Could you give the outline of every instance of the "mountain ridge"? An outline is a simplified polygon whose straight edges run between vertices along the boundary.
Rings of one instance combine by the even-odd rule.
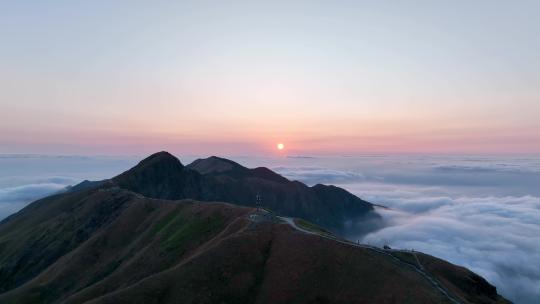
[[[32,203],[0,226],[0,302],[17,304],[36,303],[166,303],[317,303],[452,303],[446,296],[413,269],[385,254],[299,231],[271,213],[227,203],[200,202],[192,200],[173,201],[147,198],[137,193],[114,186],[82,189],[53,196]],[[489,283],[465,269],[426,255],[420,255],[422,262],[452,295],[464,303],[507,303]]]
[[[250,169],[230,160],[214,156],[208,158],[196,160],[185,167],[175,156],[163,150],[144,159],[132,168],[109,180],[109,184],[113,185],[142,194],[148,197],[162,199],[193,199],[203,201],[221,201],[233,203],[244,206],[255,206],[258,194],[262,199],[261,207],[268,208],[282,215],[305,218],[339,234],[344,233],[344,223],[349,222],[359,223],[356,234],[364,233],[373,228],[371,224],[363,224],[377,222],[378,216],[374,211],[373,205],[338,187],[325,187],[321,185],[310,187],[298,181],[291,181],[267,168],[261,167]]]

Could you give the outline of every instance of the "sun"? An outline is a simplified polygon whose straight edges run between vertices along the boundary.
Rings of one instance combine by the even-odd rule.
[[[286,146],[282,143],[278,143],[277,145],[277,149],[279,150],[283,150],[285,147]]]

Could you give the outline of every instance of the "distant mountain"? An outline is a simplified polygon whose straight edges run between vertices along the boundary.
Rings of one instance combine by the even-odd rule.
[[[124,189],[130,190],[151,198],[170,199],[183,199],[188,198],[203,201],[216,201],[227,202],[245,206],[255,206],[257,194],[261,196],[262,206],[283,215],[303,218],[318,224],[337,233],[343,233],[344,223],[359,223],[358,227],[361,231],[367,227],[363,224],[378,218],[377,214],[373,212],[373,205],[338,187],[319,185],[309,187],[299,181],[290,181],[284,177],[264,167],[249,169],[233,161],[213,156],[205,159],[199,159],[187,166],[183,166],[177,158],[166,152],[159,152],[141,161],[138,165],[114,178],[109,182]]]
[[[37,201],[0,223],[0,303],[78,303],[98,304],[121,303],[416,303],[507,303],[488,282],[470,271],[424,254],[381,249],[349,243],[334,237],[309,223],[283,218],[252,208],[223,203],[198,202],[191,200],[176,201],[147,198],[138,193],[122,189],[117,184],[136,186],[141,190],[161,195],[200,194],[200,188],[173,190],[171,186],[198,181],[201,177],[168,156],[158,155],[145,161],[135,168],[109,182],[48,197]],[[161,184],[150,188],[150,180]],[[167,180],[162,181],[162,174],[170,174]]]
[[[214,156],[204,159],[198,159],[191,163],[187,167],[205,175],[224,176],[232,177],[238,179],[257,178],[284,184],[290,182],[289,180],[265,167],[260,167],[253,169],[248,169],[233,161]]]

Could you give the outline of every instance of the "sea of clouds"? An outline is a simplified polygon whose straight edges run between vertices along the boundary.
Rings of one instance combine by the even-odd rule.
[[[86,179],[99,180],[110,177],[128,168],[136,162],[134,157],[105,157],[58,156],[42,155],[0,155],[0,220],[16,212],[31,202],[49,195],[63,191],[67,186],[76,184]]]
[[[278,165],[274,168],[289,177],[301,180],[309,184],[320,183],[335,183],[371,202],[389,207],[376,209],[383,218],[384,228],[363,236],[352,235],[348,236],[351,240],[361,239],[366,243],[381,246],[387,244],[392,247],[418,250],[466,267],[481,275],[498,288],[498,292],[516,303],[539,303],[540,297],[540,157],[395,156],[368,156],[334,159],[323,158],[312,163]]]
[[[251,157],[232,157],[236,161],[249,167],[267,166],[291,179],[299,180],[309,185],[320,183],[336,184],[371,202],[390,208],[376,208],[384,223],[383,228],[366,235],[349,235],[350,239],[381,246],[387,244],[395,248],[415,249],[466,267],[481,275],[497,287],[500,293],[516,303],[537,303],[540,298],[540,156],[503,157],[410,155],[406,156],[365,155],[361,156],[257,158]],[[66,186],[75,184],[85,179],[98,180],[111,177],[133,166],[141,157],[74,157],[27,155],[0,155],[0,220],[38,198],[63,190]],[[192,161],[196,156],[181,157],[183,164]]]

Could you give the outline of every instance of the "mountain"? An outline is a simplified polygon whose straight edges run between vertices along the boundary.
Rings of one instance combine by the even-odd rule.
[[[0,303],[91,303],[95,304],[122,303],[507,303],[488,282],[472,272],[430,256],[414,252],[381,249],[347,242],[306,221],[280,217],[266,211],[224,203],[154,199],[120,188],[116,183],[138,182],[168,172],[175,175],[187,169],[169,158],[169,166],[162,166],[158,158],[149,159],[139,168],[100,185],[54,195],[37,201],[0,223]],[[177,192],[159,186],[147,187],[141,189],[163,195]],[[192,182],[190,172],[181,177],[171,176],[165,185],[171,186],[182,180]]]
[[[253,178],[257,178],[278,183],[287,184],[289,180],[265,167],[260,167],[253,169],[249,169],[233,161],[215,156],[204,159],[198,159],[191,163],[187,167],[205,175],[222,176],[226,176],[240,179]]]
[[[378,215],[373,212],[373,205],[338,187],[319,185],[311,187],[297,181],[290,181],[284,177],[266,168],[261,167],[253,169],[249,169],[233,161],[213,156],[205,159],[199,159],[184,167],[177,158],[166,152],[159,152],[143,160],[133,168],[110,180],[110,183],[125,189],[142,194],[147,197],[163,199],[194,199],[202,201],[219,201],[232,203],[244,206],[255,206],[257,194],[261,197],[261,206],[283,215],[304,218],[339,234],[344,233],[344,223],[357,223],[358,230],[362,232],[370,228],[368,224],[374,222],[378,219]]]
[[[203,179],[200,174],[183,166],[177,158],[167,152],[160,152],[152,155],[143,160],[137,165],[129,170],[113,178],[111,182],[119,187],[133,191],[152,198],[173,199],[181,199],[186,198],[199,199],[203,199]]]

